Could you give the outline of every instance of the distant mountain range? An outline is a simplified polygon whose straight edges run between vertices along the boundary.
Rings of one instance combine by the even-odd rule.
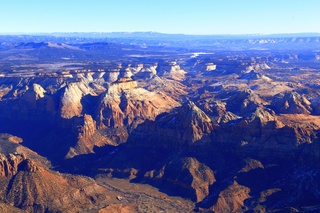
[[[308,33],[286,34],[256,35],[196,35],[174,34],[166,34],[154,32],[136,32],[128,33],[124,32],[104,33],[85,33],[79,32],[69,33],[38,33],[15,35],[0,35],[0,47],[11,45],[17,46],[23,43],[35,42],[37,43],[46,42],[71,44],[88,43],[109,43],[134,46],[138,46],[142,48],[151,47],[158,47],[181,48],[196,51],[204,50],[208,51],[219,50],[240,50],[249,49],[254,50],[258,49],[279,50],[291,49],[304,50],[317,50],[320,46],[320,33]]]
[[[320,33],[311,32],[307,33],[294,33],[272,34],[211,34],[213,35],[206,34],[202,35],[182,34],[171,34],[155,32],[149,31],[151,32],[62,32],[44,33],[38,32],[40,33],[23,33],[25,32],[17,33],[0,33],[0,35],[14,35],[45,36],[51,36],[72,37],[95,38],[167,38],[174,39],[172,38],[179,39],[232,39],[255,38],[278,38],[301,37],[319,37]]]

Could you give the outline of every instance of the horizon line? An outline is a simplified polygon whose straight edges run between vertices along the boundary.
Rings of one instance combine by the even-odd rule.
[[[65,34],[118,34],[116,33],[121,34],[127,35],[139,33],[150,34],[170,35],[191,36],[259,36],[280,35],[289,35],[296,34],[300,35],[307,34],[319,34],[320,36],[320,32],[293,32],[273,33],[242,33],[244,34],[238,33],[231,33],[211,34],[198,34],[178,33],[166,33],[154,31],[114,31],[110,32],[94,31],[89,32],[73,31],[68,31],[70,32],[64,31],[60,31],[62,32],[0,32],[0,35],[18,35],[22,36],[25,35],[37,35],[41,34],[44,35]]]

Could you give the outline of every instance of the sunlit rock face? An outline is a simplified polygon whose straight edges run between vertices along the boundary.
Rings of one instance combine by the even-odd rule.
[[[81,103],[81,99],[85,96],[90,94],[91,95],[96,95],[92,88],[91,88],[86,84],[82,82],[75,82],[77,83],[72,83],[68,85],[65,89],[64,93],[62,94],[61,101],[61,117],[64,118],[71,118],[75,116],[80,116],[82,113],[83,107]]]
[[[142,88],[138,88],[136,81],[129,81],[127,82],[120,82],[112,84],[108,89],[108,91],[102,97],[99,104],[98,109],[98,125],[100,128],[109,127],[116,127],[127,126],[131,125],[134,120],[140,119],[145,120],[145,119],[154,120],[156,116],[164,112],[169,112],[173,108],[180,104],[169,97],[165,95],[153,92],[150,92]]]
[[[170,62],[166,63],[159,63],[156,69],[157,73],[157,75],[162,76],[170,77],[176,80],[180,80],[184,79],[186,72],[180,68],[180,66],[175,62]]]

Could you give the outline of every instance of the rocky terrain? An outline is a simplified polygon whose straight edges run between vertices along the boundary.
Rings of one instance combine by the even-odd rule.
[[[255,38],[218,40],[215,47],[200,45],[204,40],[195,40],[187,48],[183,48],[174,40],[166,46],[155,45],[156,41],[151,38],[146,39],[147,46],[126,43],[132,38],[125,38],[121,44],[87,38],[78,43],[72,38],[52,38],[44,36],[26,38],[2,36],[0,54],[0,209],[5,212],[232,212],[318,212],[320,199],[320,163],[319,135],[320,127],[319,106],[319,66],[318,37],[297,39],[287,38]]]

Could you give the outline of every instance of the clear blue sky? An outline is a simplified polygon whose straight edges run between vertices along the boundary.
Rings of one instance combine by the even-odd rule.
[[[264,34],[283,33],[320,32],[320,0],[0,0],[0,33],[29,32],[118,32],[151,31],[166,33],[207,34],[253,34],[260,33]]]

